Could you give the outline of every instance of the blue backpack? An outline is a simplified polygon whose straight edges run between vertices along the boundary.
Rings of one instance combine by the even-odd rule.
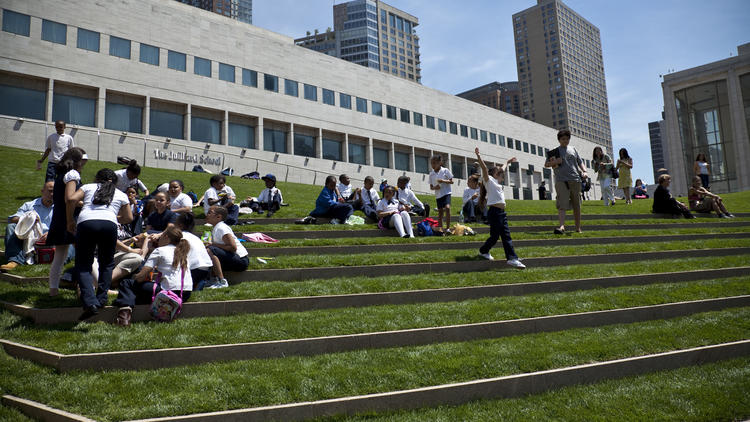
[[[416,229],[418,237],[419,236],[430,236],[434,235],[432,227],[428,222],[424,220],[416,224]]]

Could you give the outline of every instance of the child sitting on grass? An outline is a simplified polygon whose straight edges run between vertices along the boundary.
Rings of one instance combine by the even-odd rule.
[[[359,194],[355,203],[355,209],[360,210],[370,219],[376,221],[378,220],[376,209],[377,205],[380,200],[379,194],[375,188],[374,190],[374,178],[371,176],[366,176],[364,180],[364,187],[359,192]]]
[[[211,207],[206,215],[206,221],[213,225],[212,236],[212,240],[207,249],[213,263],[213,267],[216,278],[214,283],[206,288],[219,288],[228,287],[228,283],[224,275],[224,271],[234,271],[239,272],[244,271],[248,268],[249,264],[248,252],[241,243],[228,225],[224,222],[227,217],[227,212],[226,208],[215,205]]]
[[[168,198],[170,205],[170,210],[175,213],[179,214],[188,213],[192,213],[193,203],[191,198],[187,194],[183,193],[184,185],[181,180],[176,179],[169,182],[168,194]]]
[[[267,210],[266,217],[269,218],[280,209],[280,207],[283,202],[283,197],[281,191],[276,186],[276,179],[275,175],[269,173],[261,178],[265,183],[266,188],[260,193],[258,197],[247,197],[240,205],[251,208],[253,212],[260,214]]]
[[[384,189],[384,198],[379,201],[377,207],[377,215],[380,219],[379,226],[383,228],[395,228],[401,238],[414,238],[413,229],[411,223],[411,217],[402,204],[401,204],[394,198],[396,190],[394,186],[389,186]]]
[[[473,173],[467,181],[467,186],[463,193],[463,205],[462,210],[464,218],[464,222],[476,222],[479,215],[483,222],[486,222],[486,210],[482,203],[480,207],[480,194],[479,175]]]
[[[164,231],[169,225],[173,225],[177,217],[177,214],[171,211],[168,207],[168,202],[166,194],[157,191],[153,196],[155,210],[145,219],[147,233],[155,233]]]
[[[312,218],[321,217],[331,218],[331,224],[342,224],[352,215],[354,210],[351,204],[340,202],[339,197],[336,192],[336,178],[330,174],[326,179],[324,188],[321,191],[316,201],[316,208],[309,213]]]
[[[409,187],[410,177],[401,175],[398,179],[397,182],[396,198],[399,202],[407,207],[407,211],[411,212],[419,216],[428,217],[430,209],[428,204],[424,204],[420,201]]]
[[[239,207],[234,202],[236,196],[232,188],[226,185],[226,179],[224,175],[219,174],[211,176],[210,181],[211,187],[205,193],[203,203],[204,211],[207,215],[209,210],[212,206],[217,205],[223,207],[227,210],[227,216],[224,222],[228,225],[234,225],[238,223]]]

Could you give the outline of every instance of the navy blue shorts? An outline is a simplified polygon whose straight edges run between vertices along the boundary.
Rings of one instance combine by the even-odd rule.
[[[437,205],[437,209],[442,209],[449,205],[451,201],[451,194],[448,194],[436,199]]]

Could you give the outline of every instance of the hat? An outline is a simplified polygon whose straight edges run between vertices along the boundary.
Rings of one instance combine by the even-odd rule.
[[[80,159],[84,160],[88,160],[89,158],[87,154],[85,152],[83,155],[82,153],[82,158]]]
[[[270,180],[274,182],[275,184],[276,180],[276,179],[275,175],[269,173],[262,177],[261,179],[265,181],[266,180]]]
[[[381,183],[383,183],[387,182],[387,179],[386,178],[382,178],[381,181]]]
[[[398,178],[398,183],[404,182],[407,183],[411,180],[410,179],[408,176],[403,175]]]

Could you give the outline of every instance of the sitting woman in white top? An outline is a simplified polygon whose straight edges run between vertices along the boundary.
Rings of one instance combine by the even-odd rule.
[[[512,241],[505,211],[505,204],[503,185],[500,183],[504,180],[505,174],[505,169],[508,164],[516,161],[515,157],[511,158],[504,167],[498,166],[488,169],[480,155],[479,148],[475,148],[475,152],[482,171],[482,178],[486,187],[486,203],[489,208],[487,214],[488,222],[490,226],[490,235],[486,241],[480,248],[480,256],[489,260],[495,260],[490,253],[491,248],[497,243],[498,238],[501,238],[508,265],[520,269],[524,269],[525,265],[521,263],[514,251]]]
[[[193,284],[191,273],[188,269],[190,243],[183,236],[183,232],[175,226],[169,226],[163,233],[153,237],[157,247],[149,256],[141,270],[131,279],[125,279],[120,283],[118,296],[113,305],[120,307],[115,323],[124,327],[130,325],[132,310],[136,304],[149,304],[153,296],[162,290],[180,291],[183,302],[188,300],[193,289]],[[156,274],[153,279],[148,279],[152,273]],[[149,247],[145,243],[144,248]]]
[[[117,189],[123,192],[129,187],[134,187],[138,190],[143,191],[145,196],[149,196],[149,192],[144,183],[138,179],[141,172],[141,167],[138,165],[136,160],[131,160],[127,168],[122,169],[115,171],[117,178]]]
[[[394,198],[396,190],[393,186],[389,186],[384,189],[384,198],[379,201],[376,210],[379,220],[379,226],[383,228],[389,227],[395,228],[399,235],[404,238],[413,238],[414,236],[411,222],[411,218],[409,214],[399,202]]]
[[[168,193],[168,198],[170,206],[170,210],[175,213],[181,214],[184,213],[192,213],[193,203],[191,198],[187,194],[183,193],[184,185],[182,181],[178,179],[176,179],[169,182]]]
[[[215,288],[228,287],[228,283],[224,276],[224,271],[245,271],[249,265],[248,253],[231,229],[224,221],[227,217],[227,212],[226,208],[214,205],[210,208],[205,221],[213,225],[212,236],[212,241],[207,247],[208,253],[212,260],[214,272],[218,279],[207,288]]]
[[[188,256],[188,262],[194,286],[193,290],[201,290],[203,281],[210,280],[210,274],[213,263],[202,240],[192,232],[195,225],[194,218],[192,213],[185,213],[178,216],[174,226],[182,230],[183,238],[189,242],[190,246],[190,252]]]
[[[68,231],[75,234],[75,246],[76,250],[75,269],[78,279],[84,311],[79,319],[84,320],[98,313],[99,309],[107,305],[107,293],[110,287],[117,239],[117,222],[124,224],[131,222],[133,218],[127,195],[115,188],[117,177],[111,169],[104,168],[98,171],[95,177],[94,183],[84,185],[68,199],[68,203],[76,203],[82,200],[84,204],[76,224],[71,213],[67,213]],[[93,284],[92,268],[95,252],[98,262],[99,276],[97,289],[94,293]]]

